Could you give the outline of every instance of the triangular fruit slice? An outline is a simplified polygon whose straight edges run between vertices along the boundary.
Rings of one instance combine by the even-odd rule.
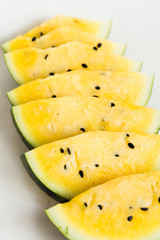
[[[54,193],[66,199],[70,199],[91,187],[95,186],[122,175],[127,175],[135,173],[142,173],[157,169],[160,169],[160,136],[155,134],[140,134],[129,132],[107,132],[100,131],[96,132],[90,132],[69,138],[46,144],[22,155],[22,161],[29,173],[38,185],[43,186],[44,191],[54,197]]]
[[[15,122],[20,131],[26,140],[34,147],[57,140],[73,136],[84,132],[85,131],[96,131],[100,130],[107,131],[128,131],[149,133],[153,133],[157,132],[160,126],[160,110],[134,105],[125,102],[121,102],[111,99],[105,99],[93,97],[75,96],[73,97],[66,97],[50,99],[38,100],[12,107],[12,111]]]
[[[60,46],[56,48],[50,48],[45,50],[34,48],[26,48],[14,51],[4,54],[5,60],[9,70],[14,78],[18,84],[22,84],[33,80],[39,78],[45,78],[56,73],[60,73],[72,70],[78,70],[82,69],[87,70],[100,70],[104,71],[108,70],[125,71],[139,71],[141,67],[142,63],[141,62],[132,60],[122,56],[108,55],[108,53],[101,50],[100,46],[96,52],[91,46],[78,42],[72,42]]]
[[[24,35],[20,35],[12,40],[11,40],[13,44],[14,42],[14,47],[15,49],[17,45],[20,47],[24,47],[25,43],[29,41],[35,42],[39,38],[53,30],[58,28],[69,27],[75,29],[79,31],[86,32],[93,35],[98,36],[96,37],[106,38],[108,37],[111,29],[112,21],[96,21],[85,19],[76,18],[68,16],[59,15],[51,19],[32,29]],[[10,41],[2,45],[3,50],[6,52],[13,50],[12,47],[12,43],[10,46]]]
[[[154,75],[150,75],[139,73],[128,73],[112,71],[105,72],[95,71],[77,70],[79,71],[72,71],[65,73],[58,74],[49,77],[45,79],[39,79],[22,85],[15,89],[11,91],[7,94],[10,101],[12,105],[16,105],[31,101],[33,100],[44,99],[55,97],[72,96],[76,95],[93,96],[102,97],[106,98],[113,97],[116,99],[140,105],[146,105],[149,99],[151,94],[154,77]]]
[[[40,38],[36,39],[36,41],[32,41],[32,39],[28,37],[22,36],[17,37],[17,38],[10,41],[3,45],[3,48],[8,49],[8,51],[29,47],[33,47],[37,48],[46,49],[52,47],[56,47],[69,42],[78,41],[90,45],[96,52],[98,49],[99,44],[101,44],[101,49],[108,52],[108,54],[110,54],[123,55],[125,51],[126,47],[126,44],[121,44],[112,42],[95,36],[72,28],[58,28],[54,30],[45,35]]]
[[[156,240],[160,239],[160,171],[154,171],[149,173],[125,176],[112,180],[106,183],[93,188],[79,195],[67,203],[57,205],[47,210],[46,213],[49,218],[66,237],[71,240],[122,240],[127,240],[131,239],[138,240],[147,240],[149,239]]]

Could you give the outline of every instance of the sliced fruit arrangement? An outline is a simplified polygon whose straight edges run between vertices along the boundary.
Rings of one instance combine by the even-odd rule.
[[[61,202],[74,198],[69,202],[51,208],[45,211],[50,219],[67,238],[75,240],[144,240],[151,239],[155,240],[160,239],[160,136],[152,133],[157,133],[160,127],[160,110],[144,107],[147,103],[151,94],[154,76],[140,73],[142,63],[122,56],[127,45],[113,42],[103,39],[109,35],[112,21],[105,22],[95,21],[59,15],[2,45],[5,52],[4,56],[8,69],[15,80],[20,86],[7,93],[8,97],[13,106],[11,111],[15,125],[22,138],[29,147],[38,147],[20,156],[22,161],[33,180],[48,194]]]
[[[93,96],[107,98],[111,97],[120,100],[139,105],[146,105],[148,101],[151,94],[154,76],[140,73],[128,73],[112,71],[103,72],[99,71],[93,71],[79,70],[77,71],[71,71],[66,73],[58,74],[49,77],[45,79],[39,79],[22,85],[15,89],[14,89],[7,94],[10,101],[12,105],[16,105],[28,102],[33,100],[44,99],[55,97],[72,96],[76,95]]]
[[[100,130],[107,131],[131,131],[149,133],[153,133],[157,132],[160,126],[160,111],[150,108],[135,105],[110,99],[105,99],[101,98],[80,96],[75,96],[73,97],[65,97],[32,101],[27,103],[12,107],[12,112],[14,119],[16,125],[26,140],[34,147],[57,140],[73,136],[84,132],[85,131],[96,131]]]
[[[56,47],[69,42],[79,41],[86,44],[90,45],[96,52],[98,49],[99,44],[101,44],[101,47],[102,51],[108,52],[108,54],[114,54],[123,55],[125,51],[126,47],[126,44],[122,44],[116,43],[106,40],[102,38],[99,38],[95,36],[85,32],[79,31],[73,28],[69,28],[66,27],[62,28],[56,28],[56,29],[41,37],[36,39],[36,41],[32,41],[32,39],[28,37],[22,36],[17,37],[17,38],[10,41],[2,46],[4,49],[8,49],[8,51],[6,52],[19,49],[27,47],[33,47],[38,48],[45,49],[53,47]]]
[[[98,131],[96,132],[89,132],[70,138],[65,139],[50,143],[34,149],[22,155],[22,161],[26,168],[37,184],[41,183],[40,187],[44,186],[45,192],[54,197],[55,193],[61,197],[66,199],[70,199],[93,186],[103,183],[111,179],[124,175],[147,172],[156,169],[160,169],[160,136],[153,134],[140,134],[129,132],[130,133],[118,132],[108,132]]]
[[[106,38],[108,37],[111,29],[112,21],[96,21],[85,19],[72,17],[68,16],[59,15],[55,17],[30,30],[30,31],[23,35],[20,35],[12,40],[2,45],[3,50],[6,52],[19,48],[20,48],[26,47],[26,42],[30,41],[34,42],[39,38],[46,34],[55,29],[64,27],[68,27],[79,30],[80,31],[86,32],[93,35],[98,36],[96,37]]]
[[[59,204],[45,211],[49,218],[68,239],[85,240],[126,240],[130,239],[139,240],[147,240],[149,239],[156,240],[160,238],[160,171],[155,171],[150,173],[125,176],[112,180],[106,183],[90,189],[74,198],[69,203]]]
[[[4,54],[5,61],[10,72],[18,84],[22,84],[39,78],[45,78],[56,73],[60,73],[65,72],[69,70],[78,70],[82,69],[89,70],[100,70],[104,71],[108,70],[125,71],[139,71],[143,62],[136,61],[122,56],[110,55],[106,52],[102,51],[100,46],[96,52],[91,46],[78,42],[72,42],[60,46],[56,48],[50,48],[45,50],[34,48],[26,48],[14,51]]]

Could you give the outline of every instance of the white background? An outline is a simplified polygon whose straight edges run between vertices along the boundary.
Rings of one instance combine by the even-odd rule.
[[[160,0],[108,0],[68,0],[64,1],[60,0],[29,0],[25,1],[21,0],[0,0],[0,45],[18,34],[26,32],[32,27],[58,14],[62,14],[101,20],[112,19],[113,23],[112,30],[109,39],[117,42],[128,43],[127,51],[125,55],[140,60],[144,60],[142,72],[155,73],[156,76],[152,95],[148,106],[160,108]],[[32,181],[26,172],[18,156],[28,150],[19,137],[12,123],[10,115],[10,104],[6,96],[6,92],[12,89],[16,86],[5,65],[3,59],[2,50],[0,50],[0,239],[7,240],[63,240],[65,239],[50,222],[44,213],[44,209],[56,203],[41,191]]]

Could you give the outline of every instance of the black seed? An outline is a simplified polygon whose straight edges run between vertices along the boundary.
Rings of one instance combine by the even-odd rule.
[[[99,98],[99,96],[95,95],[91,96],[94,97]]]
[[[68,148],[67,147],[68,154],[71,155],[71,150]]]
[[[43,36],[43,32],[40,32],[40,36]]]
[[[88,206],[86,202],[84,202],[84,206],[87,207]]]
[[[126,219],[129,221],[131,221],[133,218],[133,216],[130,216]]]
[[[50,72],[49,75],[54,75],[56,73]]]
[[[132,209],[132,206],[130,206],[129,209]]]
[[[33,36],[32,41],[35,41],[36,39],[36,37],[34,37]]]
[[[97,90],[100,90],[100,86],[95,86],[96,91]]]
[[[148,211],[150,209],[146,208],[141,208],[142,211]]]
[[[160,204],[160,198],[159,196],[158,201]]]
[[[129,134],[126,134],[127,137],[129,137]]]
[[[119,154],[115,154],[115,157],[119,157]]]
[[[114,107],[115,105],[115,104],[111,102],[111,107]]]
[[[89,67],[84,63],[82,63],[82,67],[85,68]]]
[[[101,211],[103,209],[102,205],[98,205],[98,207]]]
[[[47,53],[45,56],[45,61],[47,59],[48,55]]]
[[[102,43],[98,43],[97,46],[99,49],[102,45]]]
[[[64,149],[60,148],[60,152],[63,153],[64,153]]]
[[[133,144],[132,143],[128,143],[128,146],[133,149],[135,148]]]
[[[81,131],[85,132],[85,128],[80,128]]]
[[[95,167],[99,167],[99,164],[95,164]]]
[[[66,163],[64,166],[65,171],[67,168]]]
[[[56,98],[56,95],[53,95],[52,98]]]
[[[69,72],[73,70],[69,69],[66,71]]]
[[[105,121],[105,119],[102,119],[102,121]]]
[[[52,48],[55,48],[55,46],[52,46]]]
[[[97,50],[97,47],[93,47],[94,50]]]
[[[84,174],[82,170],[81,171],[80,169],[79,174],[82,179],[84,176]]]

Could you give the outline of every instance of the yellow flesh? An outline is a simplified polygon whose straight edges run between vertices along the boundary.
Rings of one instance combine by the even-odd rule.
[[[17,38],[12,40],[7,43],[6,44],[9,51],[29,47],[33,47],[37,48],[46,49],[52,47],[56,47],[66,43],[75,41],[79,41],[83,43],[88,44],[92,47],[97,47],[97,43],[102,43],[101,49],[109,54],[116,54],[121,55],[125,52],[126,45],[122,44],[120,44],[105,40],[106,39],[96,37],[96,36],[71,28],[65,28],[67,27],[63,28],[58,28],[41,37],[41,38],[36,39],[36,41],[32,41],[32,39],[28,37],[22,36],[17,37]]]
[[[42,145],[42,144],[76,135],[82,132],[79,128],[84,128],[88,131],[95,131],[99,130],[110,131],[130,131],[152,133],[156,132],[160,125],[160,111],[154,109],[138,106],[123,102],[116,101],[111,99],[103,99],[92,97],[77,96],[73,97],[66,97],[33,101],[12,108],[13,114],[19,128],[29,142],[34,146]],[[115,107],[111,107],[111,103],[115,103]]]
[[[8,97],[13,105],[17,105],[34,100],[52,98],[53,94],[58,97],[79,95],[90,96],[96,95],[100,97],[112,97],[116,99],[140,105],[145,105],[149,97],[152,87],[153,79],[153,75],[149,75],[138,73],[132,73],[112,72],[110,71],[106,72],[90,71],[81,70],[77,71],[73,71],[52,76],[45,79],[40,79],[24,84],[13,90],[8,93]],[[96,90],[97,85],[101,89]]]
[[[25,154],[27,160],[33,172],[40,180],[45,185],[51,190],[61,196],[67,199],[70,199],[93,186],[103,183],[113,178],[134,173],[141,173],[157,169],[160,169],[160,136],[152,134],[143,134],[129,133],[129,138],[126,133],[112,132],[104,132],[100,131],[98,132],[90,132],[70,138],[50,143],[37,148]],[[84,174],[84,178],[80,178],[79,171],[82,170]],[[128,143],[132,143],[135,147],[133,149],[129,148]],[[68,154],[67,148],[69,148],[72,154]],[[59,150],[64,149],[63,153]],[[114,155],[116,154],[120,155],[117,157]],[[96,168],[95,164],[99,164]]]
[[[123,57],[124,56],[109,55],[100,48],[96,51],[88,45],[77,42],[72,42],[60,46],[56,48],[51,48],[44,50],[39,49],[35,48],[26,48],[9,52],[4,55],[6,63],[11,73],[17,82],[21,84],[31,81],[38,78],[45,78],[49,76],[50,72],[55,73],[60,73],[68,71],[69,69],[74,70],[81,70],[79,69],[88,70],[100,70],[104,71],[108,70],[125,71],[139,71],[142,63]],[[87,68],[83,68],[82,64],[86,64]],[[48,55],[47,59],[44,58]]]
[[[41,32],[45,35],[47,33],[57,28],[63,27],[66,26],[74,28],[80,31],[87,32],[93,35],[100,36],[107,37],[108,32],[109,34],[109,29],[107,29],[106,36],[103,35],[104,33],[103,31],[107,23],[110,29],[111,21],[102,22],[85,19],[78,18],[67,16],[59,15],[41,24],[40,26],[36,27],[25,34],[25,36],[32,37],[39,37]]]
[[[55,17],[30,30],[29,32],[24,35],[19,35],[19,36],[4,44],[2,46],[5,52],[7,52],[18,48],[22,48],[28,46],[29,42],[32,42],[32,38],[36,36],[36,41],[37,40],[51,31],[56,29],[59,28],[67,27],[72,28],[79,31],[86,32],[92,35],[103,38],[107,38],[110,32],[112,22],[110,21],[94,21],[86,19],[82,19],[66,16],[59,15]]]
[[[160,204],[158,200],[160,196],[160,171],[156,171],[144,174],[125,176],[112,180],[104,184],[91,189],[79,195],[69,202],[64,204],[59,204],[45,211],[50,219],[69,239],[76,240],[137,240],[156,240],[160,239]],[[130,215],[134,218],[130,221],[126,220]],[[141,208],[148,208],[148,211],[142,211]],[[98,205],[102,205],[103,209],[99,210]],[[88,207],[83,206],[85,201],[87,203]]]

